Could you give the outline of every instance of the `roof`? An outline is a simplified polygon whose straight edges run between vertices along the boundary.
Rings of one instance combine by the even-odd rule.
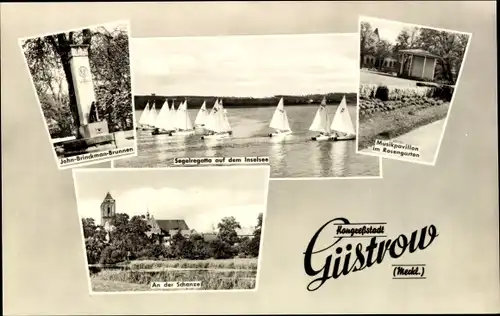
[[[185,221],[186,220],[156,220],[157,223],[159,227],[163,230],[167,232],[171,230],[189,230],[189,228]]]
[[[109,192],[108,191],[104,199],[107,200],[114,200],[112,196],[111,196]]]
[[[208,234],[203,234],[203,238],[205,242],[209,242],[217,239],[217,235],[213,233],[206,233]]]
[[[253,235],[254,229],[251,227],[244,227],[240,229],[236,229],[236,232],[238,236],[248,236]]]
[[[399,53],[404,53],[411,54],[424,57],[439,58],[443,58],[439,56],[431,53],[422,49],[405,49],[403,50],[399,50]]]
[[[180,230],[175,229],[168,231],[168,232],[170,236],[172,236],[178,233],[179,233],[183,236],[188,235],[192,235],[196,233],[196,231],[194,230],[188,230],[190,229],[184,230]]]

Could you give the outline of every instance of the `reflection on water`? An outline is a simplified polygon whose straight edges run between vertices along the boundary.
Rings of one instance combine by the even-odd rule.
[[[379,161],[377,157],[355,154],[355,140],[334,142],[330,141],[312,141],[311,137],[317,134],[308,130],[318,106],[288,106],[287,111],[293,134],[282,137],[267,137],[271,130],[268,126],[275,107],[243,108],[228,109],[228,117],[233,130],[233,136],[225,139],[209,139],[201,140],[202,131],[198,130],[194,135],[185,136],[151,135],[151,131],[138,131],[138,156],[116,160],[115,167],[168,167],[175,166],[173,158],[190,157],[220,157],[269,156],[271,168],[271,177],[277,178],[288,177],[349,177],[380,176]],[[197,109],[192,109],[188,111],[192,121],[196,117]],[[351,117],[355,118],[356,110],[354,106],[348,106]],[[329,105],[329,112],[334,113],[336,106]],[[140,117],[141,113],[137,113],[136,117]]]

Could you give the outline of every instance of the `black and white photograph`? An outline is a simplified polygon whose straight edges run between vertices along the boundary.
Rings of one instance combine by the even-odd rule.
[[[231,167],[168,168],[152,169],[146,168],[128,169],[78,168],[73,171],[78,210],[90,282],[91,293],[100,293],[150,291],[199,291],[228,290],[256,290],[259,263],[262,246],[266,209],[269,174],[269,166],[237,166]]]
[[[435,165],[459,80],[472,34],[368,17],[359,17],[359,62],[360,70],[357,153],[430,165]]]
[[[90,26],[58,33],[20,39],[19,41],[29,73],[58,167],[63,169],[126,157],[135,156],[137,146],[134,125],[134,110],[131,87],[130,56],[129,52],[130,38],[129,21],[118,21],[95,26]]]
[[[207,158],[218,158],[208,161],[217,165],[256,163],[268,163],[271,167],[271,179],[381,178],[381,160],[356,153],[356,112],[358,81],[357,54],[358,37],[356,33],[328,34],[252,35],[134,38],[131,43],[133,52],[131,66],[133,70],[138,142],[138,156],[112,162],[114,167],[127,168],[188,167],[207,164]]]

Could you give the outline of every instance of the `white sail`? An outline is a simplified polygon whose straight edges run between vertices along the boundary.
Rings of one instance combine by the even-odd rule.
[[[356,135],[352,121],[350,115],[348,111],[345,96],[344,96],[336,112],[331,124],[330,129],[336,131],[344,133],[351,135]]]
[[[172,114],[176,112],[171,110],[168,104],[168,100],[166,100],[156,120],[155,127],[161,129],[167,130],[171,130],[173,129]]]
[[[148,117],[147,123],[146,124],[151,126],[155,126],[154,125],[156,121],[156,117],[157,119],[158,114],[156,110],[155,103],[153,103],[153,105],[150,110]]]
[[[196,117],[195,122],[196,125],[201,125],[205,124],[206,121],[209,114],[206,108],[206,102],[204,101]]]
[[[176,112],[177,112],[175,116],[174,126],[176,129],[183,130],[192,130],[193,126],[188,114],[187,107],[187,103],[185,100],[178,108]]]
[[[318,110],[317,111],[313,121],[309,129],[309,130],[324,133],[328,133],[330,132],[330,128],[328,120],[328,115],[326,105],[326,100],[324,97],[323,99]]]
[[[165,100],[158,114],[154,123],[154,125],[156,128],[160,128],[162,127],[158,126],[162,124],[162,121],[168,112],[169,110],[168,100]]]
[[[145,109],[143,111],[139,120],[139,124],[144,125],[146,125],[148,121],[148,118],[150,110],[149,102],[147,102]]]
[[[227,114],[227,110],[223,108],[222,99],[219,104],[219,109],[221,110],[222,122],[222,128],[224,132],[228,132],[231,131],[231,128]]]
[[[218,133],[222,132],[224,131],[223,124],[223,110],[218,100],[216,100],[207,119],[205,126],[205,128],[213,132]]]
[[[291,131],[289,124],[288,119],[286,112],[284,108],[284,103],[283,98],[281,98],[277,107],[274,113],[269,126],[277,130],[282,131]]]

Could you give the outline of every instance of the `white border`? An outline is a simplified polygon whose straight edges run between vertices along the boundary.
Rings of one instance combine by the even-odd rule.
[[[267,38],[293,36],[295,37],[302,36],[308,37],[313,36],[323,36],[327,35],[338,36],[359,36],[359,32],[357,33],[353,32],[349,33],[334,33],[328,32],[326,33],[312,33],[296,34],[292,33],[286,34],[265,34],[261,35],[255,34],[241,34],[200,36],[175,36],[145,37],[133,38],[133,41],[144,40],[180,39],[191,38],[209,40],[214,38],[242,37],[246,38],[259,37],[257,38],[265,37]],[[379,156],[379,176],[367,176],[339,177],[301,177],[279,178],[269,178],[271,181],[276,180],[322,180],[343,179],[347,180],[368,179],[383,179],[382,162],[382,158]],[[111,169],[134,169],[132,166],[131,168],[125,167],[115,167],[112,160],[111,165]],[[142,169],[158,169],[155,167],[149,168],[135,167]],[[356,109],[358,109],[359,97],[357,100]],[[358,154],[357,149],[357,136],[356,139],[356,154]],[[180,168],[178,167],[164,167],[167,168]],[[131,69],[133,67],[131,61]],[[244,165],[248,167],[252,165]],[[213,167],[220,167],[218,166],[210,166]],[[359,83],[358,85],[358,89],[359,91]],[[358,96],[358,92],[354,92],[356,93]],[[228,165],[223,167],[229,167]]]
[[[65,33],[73,31],[79,31],[85,28],[95,28],[113,24],[125,24],[127,27],[127,32],[129,44],[129,62],[131,82],[131,89],[130,93],[132,98],[131,102],[133,121],[134,147],[133,145],[134,151],[129,154],[114,156],[107,158],[93,160],[79,163],[75,163],[68,165],[61,165],[60,161],[56,153],[53,143],[50,142],[55,161],[59,170],[64,170],[94,164],[130,157],[136,157],[138,152],[137,135],[136,127],[135,108],[133,89],[133,78],[130,55],[131,39],[131,25],[130,20],[118,20],[116,21],[103,23],[57,31],[53,33],[47,33],[28,37],[18,38],[18,43],[24,62],[33,90],[45,127],[46,132],[49,140],[52,140],[45,115],[44,115],[37,91],[26,59],[22,45],[25,40],[43,37],[53,35],[60,33]],[[104,151],[94,152],[91,154],[97,154],[108,151],[110,150],[102,150]],[[85,155],[86,153],[77,156]]]
[[[356,137],[356,153],[359,154],[402,161],[424,165],[435,166],[446,129],[455,97],[467,58],[468,52],[472,38],[472,33],[465,32],[446,29],[409,23],[392,20],[363,16],[358,16],[358,36],[360,35],[361,29],[360,31],[361,22],[366,19],[371,20],[376,20],[397,23],[407,26],[417,27],[422,28],[448,32],[459,34],[468,35],[469,37],[457,78],[447,114],[442,129],[438,145],[434,154],[433,162],[422,161],[412,158],[402,158],[397,156],[383,155],[367,151],[363,152],[358,150],[358,143],[359,137]],[[361,67],[358,72],[357,110],[356,114],[357,118],[357,135],[359,136],[359,90],[361,83]],[[358,68],[361,62],[360,46],[358,44]]]
[[[241,166],[235,167],[240,169],[259,168],[267,168],[268,171],[264,186],[264,197],[263,204],[264,208],[261,231],[259,250],[259,256],[257,260],[257,270],[255,287],[251,289],[213,290],[178,290],[174,291],[164,290],[136,291],[117,291],[113,292],[95,291],[92,290],[92,285],[88,266],[88,262],[86,254],[86,248],[82,220],[79,210],[79,201],[77,185],[77,181],[75,181],[75,173],[110,172],[146,172],[155,170],[158,171],[171,172],[176,170],[181,172],[186,169],[193,169],[190,167],[163,168],[78,168],[72,169],[72,175],[76,199],[78,224],[80,228],[80,235],[82,243],[84,262],[84,266],[90,295],[110,295],[133,294],[171,294],[169,295],[192,293],[217,293],[240,292],[255,292],[258,290],[260,273],[262,267],[262,263],[264,234],[267,218],[268,206],[270,166],[266,165],[254,166]],[[212,170],[216,169],[212,167],[202,166],[197,168],[207,169]]]

